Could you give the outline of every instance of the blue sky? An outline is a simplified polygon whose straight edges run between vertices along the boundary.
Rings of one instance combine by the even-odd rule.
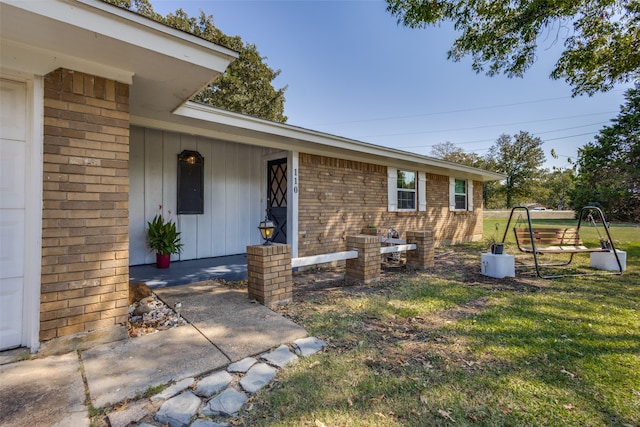
[[[164,15],[181,7],[191,16],[198,16],[201,10],[214,17],[214,24],[228,35],[239,35],[246,42],[255,44],[271,68],[282,70],[274,85],[278,88],[287,85],[285,109],[289,124],[430,156],[432,145],[449,141],[469,152],[484,155],[499,136],[526,131],[543,139],[547,160],[546,167],[567,165],[567,158],[576,159],[577,149],[593,139],[600,129],[618,115],[628,84],[602,94],[572,98],[569,84],[548,78],[563,45],[551,42],[552,37],[541,42],[536,63],[523,78],[510,79],[504,76],[487,77],[472,70],[469,60],[457,63],[447,60],[446,54],[456,35],[448,24],[426,29],[409,29],[398,25],[395,18],[385,11],[386,2],[374,0],[346,1],[267,0],[245,1],[151,0],[155,10]],[[551,148],[561,156],[556,160],[549,155]]]

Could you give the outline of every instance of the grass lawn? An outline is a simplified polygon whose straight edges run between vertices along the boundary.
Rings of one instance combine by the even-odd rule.
[[[329,342],[328,350],[287,367],[270,387],[260,392],[237,421],[238,425],[301,426],[523,426],[640,426],[640,227],[612,227],[611,232],[619,248],[627,251],[627,270],[624,275],[573,277],[545,281],[529,274],[518,273],[516,278],[494,279],[480,275],[479,253],[485,250],[484,242],[442,248],[435,267],[425,272],[386,272],[380,283],[362,286],[331,280],[310,281],[296,287],[294,302],[280,310],[315,336]],[[586,244],[598,244],[598,238],[586,230],[582,234]],[[581,254],[576,262],[579,270],[589,265],[588,255]],[[496,220],[485,221],[485,237],[494,232]],[[506,220],[498,220],[503,232]],[[513,245],[507,245],[507,252],[513,253]]]

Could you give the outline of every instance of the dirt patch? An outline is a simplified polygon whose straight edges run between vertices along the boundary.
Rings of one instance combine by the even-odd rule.
[[[514,278],[507,277],[500,279],[482,275],[480,268],[480,252],[457,249],[442,249],[436,256],[434,266],[424,271],[414,271],[403,266],[387,265],[382,268],[379,282],[364,285],[344,279],[344,268],[336,268],[324,270],[318,269],[312,271],[298,272],[293,274],[294,288],[294,302],[296,297],[306,299],[311,294],[318,291],[338,291],[344,293],[363,294],[381,292],[392,287],[401,280],[408,277],[423,277],[426,281],[434,277],[462,282],[471,286],[479,286],[486,289],[495,290],[510,290],[518,292],[539,292],[545,289],[547,282],[541,281],[534,275],[524,276],[519,272],[518,277]]]

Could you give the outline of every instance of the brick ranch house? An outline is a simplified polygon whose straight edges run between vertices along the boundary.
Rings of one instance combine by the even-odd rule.
[[[247,246],[261,243],[257,225],[268,209],[279,225],[278,240],[291,244],[293,257],[345,250],[345,237],[371,225],[400,231],[433,229],[436,243],[479,240],[482,233],[482,186],[484,181],[500,179],[500,175],[422,156],[238,114],[190,102],[189,98],[225,70],[238,53],[96,0],[60,0],[40,1],[0,0],[1,69],[0,188],[0,350],[24,345],[34,351],[55,344],[74,348],[84,341],[105,342],[126,337],[129,267],[154,261],[145,243],[145,223],[162,210],[177,221],[185,247],[181,260],[245,253]]]

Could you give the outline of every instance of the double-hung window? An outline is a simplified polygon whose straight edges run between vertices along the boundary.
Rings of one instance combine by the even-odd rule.
[[[467,210],[467,188],[466,180],[459,179],[455,179],[454,189],[455,209],[458,210]]]
[[[426,211],[426,185],[427,187],[426,172],[414,171],[389,167],[387,168],[388,174],[388,212],[401,211]]]
[[[397,170],[397,196],[398,210],[416,210],[416,171]]]
[[[473,181],[452,177],[450,177],[450,209],[454,211],[473,211]]]

